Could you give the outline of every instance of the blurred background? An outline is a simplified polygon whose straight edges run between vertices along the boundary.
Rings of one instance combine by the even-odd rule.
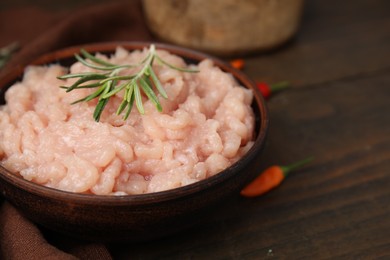
[[[295,34],[299,26],[304,4],[304,0],[279,0],[275,1],[261,0],[246,0],[239,3],[233,0],[216,1],[198,0],[166,0],[162,1],[156,0],[141,0],[144,14],[145,21],[153,34],[160,39],[173,43],[223,56],[241,55],[258,51],[272,50],[286,42]],[[0,5],[1,10],[9,10],[3,18],[3,29],[17,33],[29,28],[19,41],[24,41],[29,39],[57,21],[65,19],[74,11],[103,3],[126,2],[126,1],[106,1],[101,0],[95,1],[88,0],[76,1],[36,1],[32,2],[23,0],[13,1],[4,0]],[[4,26],[8,23],[13,26]],[[3,38],[4,42],[8,39]]]
[[[288,80],[292,87],[267,101],[270,114],[270,127],[267,145],[261,157],[264,166],[291,162],[313,155],[316,159],[309,167],[293,176],[281,187],[263,197],[252,200],[244,200],[238,197],[227,202],[200,227],[184,235],[173,236],[163,241],[114,247],[111,252],[120,259],[130,256],[136,259],[164,257],[168,259],[204,259],[211,256],[222,259],[389,259],[390,255],[390,115],[390,0],[362,0],[350,1],[328,0],[284,0],[208,1],[213,8],[206,8],[207,0],[146,0],[148,15],[141,11],[141,1],[103,0],[34,0],[0,0],[0,47],[15,41],[20,43],[24,57],[34,57],[42,51],[86,42],[112,40],[160,40],[172,42],[213,53],[227,60],[238,57],[245,60],[244,72],[255,81],[272,83]],[[199,21],[202,17],[209,22]]]

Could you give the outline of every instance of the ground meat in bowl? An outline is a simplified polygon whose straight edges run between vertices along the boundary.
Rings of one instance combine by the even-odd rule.
[[[196,65],[188,65],[179,57],[164,51],[159,51],[159,56],[169,63],[179,67],[187,67],[199,69],[199,73],[186,73],[160,65],[154,65],[154,69],[168,95],[168,99],[159,98],[163,108],[163,112],[158,112],[152,102],[143,96],[145,112],[143,116],[134,108],[127,120],[115,113],[122,99],[122,91],[110,99],[98,123],[91,117],[98,101],[83,102],[71,105],[72,102],[86,96],[92,90],[82,89],[67,93],[60,86],[65,84],[56,77],[67,73],[67,69],[58,65],[27,67],[23,80],[10,87],[5,94],[6,104],[0,108],[0,158],[3,166],[30,181],[65,191],[110,195],[140,194],[166,190],[190,184],[216,174],[240,159],[253,144],[254,118],[251,106],[253,96],[251,90],[241,87],[231,75],[222,71],[209,60],[205,60]],[[119,47],[111,57],[96,54],[101,58],[116,64],[135,64],[143,59],[147,50],[142,50],[130,52]],[[77,62],[69,68],[72,73],[89,71],[93,70]],[[75,79],[68,79],[67,85],[71,84]],[[132,73],[126,70],[122,73]]]

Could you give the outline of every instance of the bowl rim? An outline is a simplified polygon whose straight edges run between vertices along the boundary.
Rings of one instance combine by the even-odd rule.
[[[238,173],[245,166],[244,162],[250,160],[259,155],[264,145],[269,125],[269,120],[268,109],[265,101],[254,83],[249,77],[226,62],[217,57],[201,52],[184,47],[174,45],[165,43],[142,41],[112,41],[108,42],[92,43],[71,46],[50,52],[40,56],[32,61],[17,67],[7,73],[4,77],[0,78],[0,90],[2,91],[18,78],[22,76],[25,68],[31,65],[41,65],[54,64],[63,59],[71,58],[83,48],[88,51],[93,53],[98,52],[114,52],[119,45],[127,50],[143,49],[153,43],[157,49],[163,49],[181,57],[198,61],[205,59],[211,59],[216,67],[221,68],[224,72],[231,73],[238,82],[243,86],[252,90],[254,95],[254,103],[258,106],[260,115],[259,122],[260,126],[252,147],[245,153],[241,159],[234,163],[224,170],[203,180],[198,181],[194,183],[168,190],[150,193],[140,194],[114,195],[103,195],[76,193],[52,188],[26,180],[22,177],[11,172],[0,164],[0,178],[9,183],[35,195],[45,196],[49,193],[51,198],[63,201],[71,199],[97,205],[113,203],[127,205],[130,203],[136,205],[143,204],[152,204],[174,199],[182,198],[209,188],[226,181]]]

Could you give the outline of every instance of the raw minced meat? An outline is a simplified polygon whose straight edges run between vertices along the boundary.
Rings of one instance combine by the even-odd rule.
[[[140,115],[137,109],[133,109],[127,121],[114,113],[123,98],[121,92],[112,97],[101,115],[100,122],[95,122],[92,116],[97,101],[84,102],[71,105],[71,102],[82,98],[93,90],[81,89],[67,93],[59,85],[70,85],[74,79],[64,82],[55,78],[68,72],[66,68],[56,65],[27,67],[23,80],[10,87],[5,94],[6,104],[0,107],[0,158],[3,166],[30,181],[50,187],[67,191],[103,195],[141,194],[166,190],[193,183],[218,173],[242,157],[253,143],[254,119],[251,104],[253,98],[251,90],[239,86],[231,75],[222,71],[209,60],[205,60],[196,65],[186,65],[183,59],[164,51],[158,51],[160,57],[170,63],[179,67],[187,66],[198,69],[199,73],[185,73],[159,65],[154,65],[154,69],[168,95],[168,99],[159,97],[164,112],[158,112],[153,104],[144,97],[145,115]],[[109,57],[98,54],[101,58],[117,64],[133,64],[143,60],[147,50],[129,52],[119,46],[113,56]],[[75,62],[70,68],[71,73],[90,71],[93,70]]]

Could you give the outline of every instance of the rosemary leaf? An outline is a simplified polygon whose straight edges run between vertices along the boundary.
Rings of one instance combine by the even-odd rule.
[[[154,72],[152,68],[150,68],[149,71],[150,76],[156,88],[161,95],[166,99],[168,98],[168,96],[165,90],[162,86],[161,83]]]
[[[79,103],[88,101],[89,96],[87,96],[85,97],[74,101],[70,104],[73,105]]]
[[[102,98],[108,98],[114,95],[119,92],[125,88],[127,84],[123,84],[119,86],[114,88],[110,91],[109,92],[104,94],[103,96],[102,94]]]
[[[91,101],[91,100],[96,98],[99,97],[100,94],[104,92],[105,86],[101,86],[98,90],[89,95],[82,99],[78,100],[78,102],[76,103],[83,101],[87,101],[85,102]]]
[[[106,66],[111,67],[117,66],[116,65],[103,60],[98,58],[95,56],[91,54],[84,49],[81,49],[80,51],[83,56],[88,59],[95,63]]]
[[[108,77],[105,79],[100,82],[103,83],[110,81],[117,80],[130,80],[136,77],[136,75],[129,75],[125,76],[114,76]]]
[[[78,85],[75,89],[91,88],[95,88],[100,86],[103,85],[99,82],[94,83],[82,85]],[[69,87],[64,86],[60,86],[63,88],[68,89]]]
[[[95,108],[94,112],[93,117],[97,123],[98,122],[99,122],[102,112],[108,101],[108,99],[100,99],[96,107]]]
[[[108,98],[104,98],[104,94],[105,95],[111,91],[113,87],[114,86],[116,85],[116,81],[115,80],[113,81],[109,81],[105,83],[104,82],[104,87],[105,87],[103,91],[100,96],[100,99],[108,99],[109,97]]]
[[[123,99],[121,103],[116,112],[117,115],[120,115],[129,103],[129,102],[126,101],[128,100]]]
[[[158,56],[155,56],[155,57],[161,64],[165,65],[170,68],[178,71],[190,73],[196,73],[200,71],[198,70],[190,69],[177,67],[173,65],[168,63],[162,59]]]
[[[82,73],[78,73],[62,75],[57,77],[58,79],[63,80],[71,78],[83,78],[81,77],[96,75],[96,72],[84,72]],[[104,75],[108,76],[107,74],[102,74],[100,75]]]
[[[89,74],[91,75],[86,75],[77,80],[77,81],[66,90],[66,92],[69,92],[76,88],[81,84],[91,80],[96,80],[105,79],[107,76],[103,74]]]
[[[127,102],[130,102],[132,97],[135,95],[133,95],[134,91],[134,90],[136,86],[136,82],[134,81],[133,81],[129,83],[129,86],[128,91],[124,98],[125,100],[126,98]]]
[[[101,66],[91,63],[87,61],[79,55],[77,54],[75,54],[75,58],[84,65],[91,68],[99,70],[107,70],[107,71],[124,68],[128,68],[131,66],[127,65],[123,65],[105,66]]]
[[[137,108],[140,113],[140,114],[144,114],[145,113],[143,105],[141,93],[139,88],[138,84],[135,84],[134,87],[134,95],[135,101]]]
[[[141,77],[139,80],[141,86],[143,90],[143,91],[149,99],[156,107],[159,112],[163,111],[160,103],[157,97],[153,91],[150,86],[147,82],[147,78]]]
[[[129,100],[127,110],[124,117],[124,120],[126,120],[130,114],[131,111],[133,106],[134,101],[134,97],[132,94],[130,101]]]

